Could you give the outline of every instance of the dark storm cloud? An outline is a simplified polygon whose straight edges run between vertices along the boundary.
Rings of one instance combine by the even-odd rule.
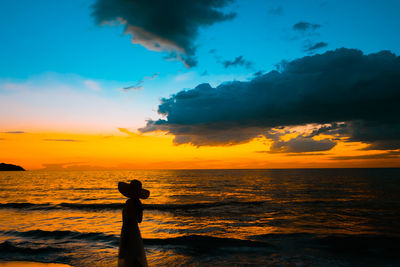
[[[248,69],[252,67],[252,62],[249,61],[243,58],[243,56],[239,56],[232,60],[226,60],[221,62],[225,69],[226,68],[240,66],[242,66]]]
[[[381,115],[383,118],[375,118],[371,120],[360,120],[348,122],[347,126],[344,130],[349,137],[349,141],[358,141],[370,144],[365,150],[394,150],[400,148],[400,114],[398,106],[398,102],[387,100],[386,104],[389,105],[388,107],[382,107],[386,105],[382,103],[376,107],[383,110],[383,112],[379,112],[377,116]],[[400,88],[399,83],[397,89],[397,94],[399,94]],[[377,99],[377,103],[381,100]],[[383,97],[379,95],[376,97]],[[396,101],[400,100],[398,97]]]
[[[328,46],[329,45],[325,42],[318,42],[314,44],[309,44],[305,45],[304,50],[306,52],[314,52],[312,51],[317,50]]]
[[[213,25],[215,23],[232,19],[236,15],[233,13],[224,13],[220,10],[234,0],[198,0],[194,1],[180,0],[97,0],[93,6],[93,16],[98,24],[110,23],[118,21],[125,24],[125,31],[132,34],[132,42],[136,44],[140,44],[151,50],[158,51],[165,51],[170,52],[173,57],[183,61],[188,67],[196,65],[195,52],[196,48],[194,42],[198,34],[200,28]]]
[[[321,27],[321,25],[319,24],[314,24],[307,22],[299,22],[295,24],[294,24],[292,28],[297,31],[303,31],[315,30]]]
[[[181,91],[169,98],[163,98],[157,111],[166,117],[156,121],[150,120],[141,132],[162,130],[174,135],[176,144],[190,143],[197,146],[208,145],[228,145],[247,142],[256,137],[264,136],[276,143],[272,146],[283,151],[319,151],[334,145],[336,139],[369,143],[369,149],[392,149],[400,148],[400,64],[400,58],[388,51],[365,55],[359,50],[342,48],[319,55],[307,56],[296,60],[281,62],[279,71],[272,71],[245,82],[236,81],[224,83],[214,88],[207,84],[200,84],[195,89]],[[273,128],[307,125],[316,125],[314,132],[302,133],[302,140],[294,140],[292,144],[278,142],[286,130],[274,131]],[[322,133],[334,136],[332,139],[318,144],[310,139]],[[309,148],[302,148],[301,143]]]

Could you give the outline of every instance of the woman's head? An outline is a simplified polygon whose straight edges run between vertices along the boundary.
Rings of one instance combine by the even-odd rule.
[[[150,196],[150,192],[142,187],[142,183],[138,180],[134,179],[129,184],[124,182],[119,182],[118,185],[118,189],[120,193],[126,197],[131,198],[137,198],[146,199]]]

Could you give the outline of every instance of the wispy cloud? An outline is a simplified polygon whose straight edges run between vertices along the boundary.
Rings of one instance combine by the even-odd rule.
[[[137,134],[131,131],[130,131],[126,128],[118,128],[119,131],[123,133],[125,133],[129,135],[137,135]]]
[[[4,132],[2,133],[11,134],[23,134],[26,132],[22,131],[6,131],[8,132]]]
[[[400,151],[386,151],[388,152],[381,153],[369,154],[365,155],[345,156],[335,156],[330,158],[330,159],[335,160],[359,160],[378,159],[398,158],[400,157]]]
[[[240,66],[242,66],[248,69],[249,69],[252,67],[253,63],[245,59],[244,58],[243,56],[239,56],[232,60],[226,60],[221,62],[225,69],[226,68]]]
[[[330,155],[327,153],[320,153],[310,152],[306,151],[308,152],[294,152],[286,153],[286,156],[317,156]],[[260,151],[256,151],[253,153],[264,154],[273,154],[282,153],[280,152],[275,152],[268,150],[262,150]]]
[[[293,30],[305,32],[306,31],[312,31],[317,29],[321,27],[321,25],[319,24],[315,24],[307,22],[301,21],[292,26]]]
[[[146,76],[142,79],[138,81],[133,85],[131,86],[125,87],[122,89],[126,92],[130,90],[142,90],[143,88],[143,84],[146,82],[144,81],[156,79],[158,77],[159,73],[154,73],[154,74],[150,76]]]
[[[282,15],[283,13],[283,9],[280,5],[279,7],[270,7],[268,10],[268,14],[275,15]]]
[[[90,89],[94,91],[100,92],[101,91],[102,91],[100,84],[98,82],[91,80],[85,80],[84,83],[85,86]]]
[[[83,164],[87,164],[87,162],[66,162],[64,163],[45,163],[41,165],[44,166],[43,170],[66,170],[77,169],[80,167],[81,170],[89,170],[93,168],[86,168],[91,166],[87,165],[83,165]],[[102,168],[97,168],[100,169]]]
[[[63,142],[82,142],[81,140],[71,139],[53,139],[49,138],[51,139],[43,139],[44,141],[48,141]]]
[[[304,51],[307,52],[312,52],[316,50],[320,50],[319,49],[327,47],[329,45],[325,42],[319,42],[312,44],[310,43],[305,45],[304,47]]]

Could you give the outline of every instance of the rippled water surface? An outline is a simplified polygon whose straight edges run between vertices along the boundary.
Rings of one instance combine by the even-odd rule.
[[[66,263],[76,266],[116,266],[118,243],[121,224],[121,208],[126,199],[117,190],[117,181],[141,180],[145,188],[151,190],[151,197],[143,202],[145,210],[143,222],[140,227],[150,265],[192,265],[196,266],[219,265],[225,266],[240,265],[308,265],[331,266],[395,265],[400,264],[398,253],[400,246],[400,169],[315,169],[311,170],[175,170],[139,171],[56,171],[0,172],[0,259]]]

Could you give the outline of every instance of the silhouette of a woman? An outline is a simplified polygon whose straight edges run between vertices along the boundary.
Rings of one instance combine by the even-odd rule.
[[[118,267],[148,267],[143,244],[143,242],[138,225],[138,223],[142,222],[143,210],[141,202],[139,199],[147,199],[151,193],[147,190],[142,188],[142,183],[137,180],[133,180],[129,183],[119,182],[118,187],[120,193],[129,198],[124,205],[122,214],[123,222],[120,241],[118,260]]]

